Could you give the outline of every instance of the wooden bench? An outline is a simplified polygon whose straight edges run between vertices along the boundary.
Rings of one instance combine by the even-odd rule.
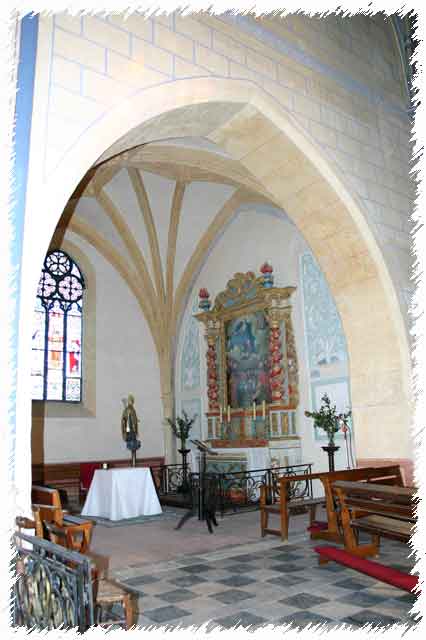
[[[289,514],[291,510],[302,507],[310,509],[310,523],[308,529],[310,533],[311,539],[323,539],[337,542],[341,542],[343,538],[340,528],[336,502],[332,489],[332,483],[337,480],[352,480],[374,482],[380,481],[388,484],[403,485],[400,468],[397,464],[383,467],[369,467],[331,472],[320,472],[308,474],[284,475],[279,478],[278,489],[272,499],[271,504],[268,504],[267,487],[261,487],[260,502],[261,534],[263,538],[267,533],[281,536],[283,541],[288,540]],[[314,498],[311,491],[306,491],[306,497],[299,499],[292,499],[292,484],[303,482],[307,485],[316,479],[322,482],[324,493],[322,497]],[[321,523],[316,522],[316,510],[317,506],[326,506],[327,522]],[[268,526],[270,513],[280,514],[280,529],[273,529]]]
[[[320,474],[319,479],[323,486],[326,501],[327,521],[327,526],[323,528],[312,528],[311,532],[311,539],[322,539],[341,543],[343,540],[343,534],[340,522],[340,508],[339,503],[333,491],[333,484],[338,481],[353,481],[374,484],[378,483],[395,486],[403,487],[403,479],[399,465],[390,465],[381,467],[369,467],[338,471]]]
[[[387,537],[405,543],[409,541],[416,520],[414,503],[415,489],[399,486],[391,486],[386,484],[344,481],[335,481],[333,485],[333,490],[340,504],[341,520],[345,546],[344,550],[329,546],[316,547],[315,551],[320,555],[320,565],[332,560],[399,588],[412,592],[418,582],[418,578],[366,558],[366,556],[378,554],[381,537]],[[359,544],[358,535],[360,531],[371,534],[372,542],[368,544]]]
[[[333,490],[340,504],[341,520],[343,531],[345,550],[355,555],[363,557],[378,554],[380,537],[386,537],[403,542],[408,542],[412,533],[413,525],[416,521],[414,496],[416,489],[399,486],[391,486],[383,484],[338,481],[333,483]],[[361,530],[372,535],[372,543],[360,545],[358,539],[358,534]]]

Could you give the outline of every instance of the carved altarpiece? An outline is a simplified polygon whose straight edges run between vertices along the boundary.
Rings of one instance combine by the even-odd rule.
[[[295,416],[298,403],[298,367],[289,300],[296,287],[277,288],[273,286],[272,267],[265,263],[261,269],[262,275],[258,277],[252,272],[235,274],[224,291],[218,294],[211,310],[208,292],[202,288],[200,292],[200,307],[204,311],[194,316],[205,325],[207,370],[208,422],[208,438],[212,447],[269,447],[272,441],[297,439]]]

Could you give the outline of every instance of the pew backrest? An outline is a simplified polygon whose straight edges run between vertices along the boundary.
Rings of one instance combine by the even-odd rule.
[[[32,485],[32,502],[37,504],[50,505],[57,508],[62,509],[62,505],[60,495],[58,490],[50,487],[46,487],[41,485]]]
[[[328,526],[332,531],[338,531],[337,514],[336,510],[337,502],[333,494],[332,483],[339,480],[348,481],[358,481],[403,486],[403,482],[400,468],[397,464],[380,467],[368,467],[327,472],[306,473],[295,475],[284,475],[279,478],[279,482],[278,497],[279,501],[284,503],[285,508],[291,507],[292,484],[303,482],[308,486],[315,480],[320,480],[323,486],[327,512]],[[265,505],[266,497],[265,491],[261,497],[261,507]]]
[[[365,482],[341,481],[337,481],[332,484],[333,491],[338,497],[340,504],[358,512],[374,513],[380,515],[387,515],[402,519],[415,520],[414,507],[415,490],[411,488],[396,486],[391,486],[384,484]]]

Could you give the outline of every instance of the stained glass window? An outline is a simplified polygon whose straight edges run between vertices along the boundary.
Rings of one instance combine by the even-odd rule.
[[[33,321],[32,344],[32,399],[37,400],[52,400],[70,402],[80,402],[82,386],[82,314],[83,294],[85,286],[83,277],[76,263],[64,251],[57,250],[47,253],[39,283]]]

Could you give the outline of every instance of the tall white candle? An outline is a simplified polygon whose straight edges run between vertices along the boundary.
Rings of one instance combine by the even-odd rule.
[[[264,420],[266,417],[266,402],[267,401],[263,400],[262,405],[262,416]]]
[[[223,420],[223,416],[222,407],[220,404],[219,411],[219,420],[221,424]]]
[[[231,421],[231,416],[230,405],[228,405],[227,410],[227,420],[229,424]]]
[[[253,411],[253,420],[257,419],[256,418],[256,403],[254,400],[252,405]]]

